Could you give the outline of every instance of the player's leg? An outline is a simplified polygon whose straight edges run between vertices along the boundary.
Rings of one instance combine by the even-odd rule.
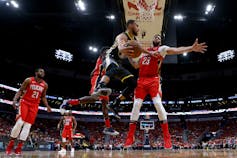
[[[113,111],[113,112],[118,119],[120,119],[120,116],[118,114],[117,109],[120,104],[121,101],[126,99],[129,98],[130,95],[134,90],[136,88],[137,82],[134,76],[127,70],[122,67],[119,67],[118,71],[117,69],[117,73],[116,78],[120,79],[123,84],[127,86],[125,88],[122,92],[113,102],[108,108],[112,111]]]
[[[141,82],[140,84],[138,80],[138,85],[135,90],[134,93],[134,101],[132,111],[132,115],[131,113],[130,120],[129,129],[126,140],[124,147],[129,147],[134,143],[135,139],[134,135],[136,130],[136,125],[139,118],[139,114],[143,101],[143,100],[147,94],[146,90],[145,89],[142,84]]]
[[[34,124],[38,111],[38,105],[28,105],[28,113],[25,119],[25,122],[22,128],[19,138],[18,144],[16,150],[15,148],[15,153],[19,155],[20,155],[22,150],[22,145],[23,147],[24,143],[27,139],[29,135],[32,124]]]
[[[158,114],[158,116],[161,126],[163,132],[164,142],[164,147],[166,148],[170,148],[172,147],[171,138],[169,131],[167,117],[167,113],[162,103],[162,101],[160,95],[159,80],[155,85],[151,86],[154,88],[150,88],[150,94],[152,98],[153,102],[154,105]]]
[[[111,94],[111,89],[109,88],[107,88],[107,84],[110,82],[110,78],[115,76],[118,72],[119,66],[116,62],[110,59],[108,59],[110,61],[107,61],[107,58],[106,60],[106,65],[109,65],[107,66],[106,67],[106,71],[105,75],[103,75],[98,84],[96,87],[95,91],[92,94],[92,96],[97,96],[106,95],[108,96],[110,92]]]
[[[102,109],[103,115],[105,122],[105,127],[103,131],[104,134],[112,135],[114,136],[119,134],[119,132],[118,132],[112,128],[109,117],[108,112],[108,108],[106,107],[109,102],[109,97],[107,96],[103,96],[99,97],[101,98],[102,105]]]
[[[24,125],[24,121],[22,120],[25,120],[28,113],[28,108],[27,104],[26,104],[22,101],[21,100],[20,105],[18,109],[18,115],[20,116],[17,116],[15,125],[14,126],[11,131],[10,138],[10,140],[6,149],[6,154],[11,154],[12,148],[13,150],[15,139],[19,136],[21,129],[22,131],[22,126]]]
[[[135,133],[137,125],[137,122],[139,118],[139,114],[141,106],[142,106],[143,100],[144,99],[134,99],[134,101],[131,117],[130,116],[129,130],[127,136],[126,141],[124,145],[125,148],[130,147],[132,147],[130,146],[134,143],[135,139]]]
[[[94,103],[94,102],[98,100],[98,98],[91,96],[85,96],[77,99],[72,99],[63,101],[63,102],[60,107],[60,109],[62,108],[66,108],[68,106],[76,106],[80,104]],[[100,80],[100,76],[93,76],[91,79],[91,89],[89,93],[91,95],[93,95],[92,94],[95,90],[95,89],[98,84]]]
[[[67,131],[69,132],[68,136],[68,140],[71,147],[71,153],[74,153],[75,150],[73,142],[73,136],[72,138],[73,134],[72,130]]]
[[[61,145],[62,147],[60,151],[58,152],[61,154],[65,154],[66,153],[66,149],[67,135],[67,130],[65,129],[63,129],[61,136],[62,137],[62,141]]]

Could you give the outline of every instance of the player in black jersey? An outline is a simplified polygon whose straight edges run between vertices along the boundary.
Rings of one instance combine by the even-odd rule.
[[[128,20],[126,24],[127,29],[125,32],[121,33],[115,38],[115,42],[114,43],[106,53],[106,59],[105,59],[103,64],[106,69],[106,73],[102,78],[99,83],[95,91],[92,95],[107,95],[107,94],[111,89],[107,88],[106,86],[109,82],[111,77],[113,77],[120,80],[122,83],[126,85],[126,87],[122,92],[114,101],[114,103],[107,107],[112,111],[117,118],[120,119],[120,117],[118,114],[116,109],[122,100],[124,100],[129,97],[129,96],[134,90],[136,86],[136,79],[135,79],[133,74],[123,67],[124,60],[131,56],[133,52],[133,47],[131,46],[127,46],[126,43],[130,40],[136,40],[136,36],[138,35],[139,29],[137,24],[135,20]],[[156,56],[158,55],[157,52],[149,52],[144,49],[140,48],[142,52]]]

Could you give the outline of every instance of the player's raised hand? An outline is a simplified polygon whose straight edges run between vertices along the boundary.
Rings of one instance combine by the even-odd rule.
[[[151,51],[150,54],[152,56],[158,58],[159,54],[159,52],[157,51]]]
[[[125,45],[124,50],[123,48],[120,52],[128,57],[132,57],[133,53],[134,55],[134,50],[133,46],[129,46]]]
[[[192,46],[192,51],[196,52],[205,53],[206,50],[207,52],[207,47],[208,47],[205,42],[202,43],[198,43],[198,38],[196,38],[196,39]]]
[[[52,112],[51,107],[49,106],[47,106],[47,112]]]
[[[12,105],[15,110],[17,109],[17,101],[13,101]]]

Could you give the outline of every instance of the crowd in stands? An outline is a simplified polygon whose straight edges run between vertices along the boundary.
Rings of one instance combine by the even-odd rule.
[[[170,122],[169,126],[172,139],[173,147],[177,149],[215,148],[237,148],[237,129],[236,125],[237,121],[234,119],[229,119],[224,121],[223,120],[207,121],[185,121],[185,123],[181,121],[177,122]],[[128,123],[121,122],[117,123],[113,123],[113,128],[121,133],[117,136],[106,136],[102,133],[104,126],[103,122],[96,123],[86,122],[78,122],[78,126],[77,131],[85,135],[86,139],[85,140],[90,147],[94,149],[121,149],[126,138],[127,133],[128,129]],[[32,128],[29,141],[31,143],[36,147],[37,147],[38,142],[51,142],[55,143],[55,149],[60,143],[60,131],[56,129],[57,124],[59,120],[47,119],[42,119],[38,118]],[[11,129],[14,124],[14,117],[11,115],[1,113],[0,118],[0,139],[7,139],[10,133]],[[153,149],[163,149],[163,137],[161,129],[158,122],[155,125],[155,129],[149,131],[150,137],[150,144]],[[135,138],[136,136],[136,141],[134,145],[135,148],[142,148],[144,139],[144,131],[140,129],[138,124]],[[82,147],[84,141],[76,141],[75,144]]]

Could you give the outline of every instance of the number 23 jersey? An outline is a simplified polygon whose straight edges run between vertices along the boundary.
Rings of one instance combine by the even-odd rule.
[[[40,83],[36,81],[34,77],[30,77],[30,83],[27,85],[26,90],[23,96],[22,95],[22,100],[26,101],[32,104],[39,104],[41,99],[42,94],[44,91],[46,87],[46,85],[45,81],[40,82]]]
[[[139,70],[139,78],[148,77],[158,77],[159,75],[162,62],[164,59],[166,55],[166,49],[170,47],[167,46],[163,46],[159,47],[153,47],[148,49],[148,51],[159,51],[159,55],[158,57],[154,57],[150,55],[146,54],[142,54],[144,55],[140,58],[139,65],[140,65]]]

